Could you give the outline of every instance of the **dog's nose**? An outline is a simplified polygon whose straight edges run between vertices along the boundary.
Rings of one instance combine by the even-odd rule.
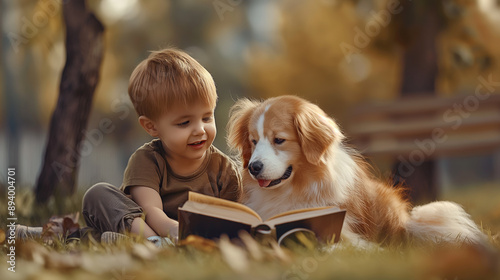
[[[257,176],[261,171],[263,167],[263,163],[260,161],[255,161],[250,164],[248,168],[250,173],[254,176]]]

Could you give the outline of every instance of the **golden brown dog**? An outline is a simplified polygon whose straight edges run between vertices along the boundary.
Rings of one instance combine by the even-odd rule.
[[[228,145],[239,152],[242,165],[242,173],[244,188],[243,203],[254,209],[265,219],[285,211],[302,208],[336,205],[346,209],[347,213],[341,237],[357,244],[401,242],[410,238],[417,241],[474,242],[482,242],[485,237],[461,206],[451,202],[435,202],[412,209],[409,203],[403,199],[401,188],[396,188],[375,178],[369,171],[369,167],[358,153],[343,143],[344,136],[333,119],[327,116],[317,105],[295,96],[279,96],[261,102],[245,99],[238,100],[231,109],[228,127]]]

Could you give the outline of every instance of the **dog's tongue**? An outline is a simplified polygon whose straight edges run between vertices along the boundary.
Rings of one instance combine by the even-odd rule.
[[[271,182],[271,180],[258,180],[259,186],[261,187],[265,187],[269,186],[269,185]]]

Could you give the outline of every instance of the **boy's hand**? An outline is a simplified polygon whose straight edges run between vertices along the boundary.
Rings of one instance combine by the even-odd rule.
[[[176,241],[178,238],[178,229],[179,225],[177,221],[176,220],[176,224],[171,227],[170,230],[170,237],[174,238]]]
[[[143,208],[146,218],[146,222],[159,236],[166,237],[171,236],[169,237],[177,238],[178,234],[178,222],[170,218],[164,213],[161,198],[158,192],[148,187],[140,186],[135,186],[130,189],[130,191],[132,198],[139,206]]]
[[[174,246],[178,242],[175,240],[170,239],[172,238],[156,236],[152,236],[147,238],[149,241],[153,243],[156,247],[161,248],[165,247]]]

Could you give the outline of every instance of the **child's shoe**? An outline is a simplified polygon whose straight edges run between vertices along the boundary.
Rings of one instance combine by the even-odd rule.
[[[101,234],[101,244],[115,244],[121,241],[127,240],[131,238],[127,236],[117,232],[107,231]]]
[[[167,237],[153,236],[151,236],[146,239],[151,242],[158,248],[162,248],[166,247],[175,246],[174,242],[169,238]]]

